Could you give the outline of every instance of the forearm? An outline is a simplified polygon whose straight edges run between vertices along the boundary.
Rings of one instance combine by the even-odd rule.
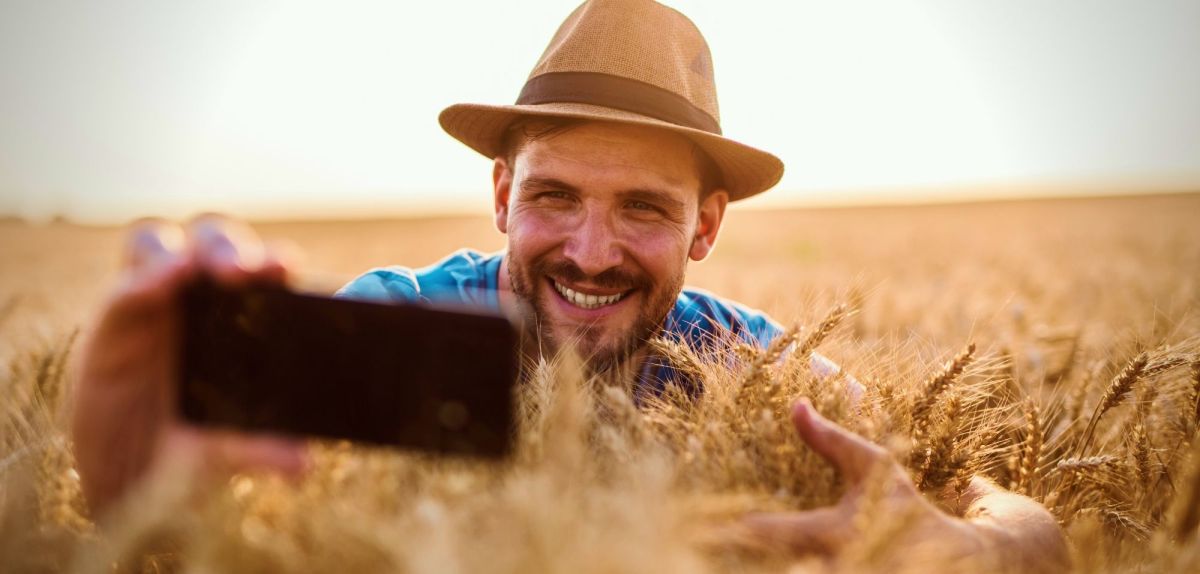
[[[1064,534],[1054,517],[1048,510],[1030,498],[1004,490],[986,479],[974,477],[966,490],[956,502],[957,512],[976,534],[987,550],[1007,570],[1025,572],[1061,572],[1069,567],[1070,559]]]

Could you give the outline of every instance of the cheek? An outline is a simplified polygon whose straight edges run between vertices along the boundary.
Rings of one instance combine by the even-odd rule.
[[[508,240],[508,251],[519,256],[536,256],[552,248],[563,241],[564,233],[564,227],[560,218],[546,217],[536,211],[514,211],[509,221]]]
[[[655,229],[632,230],[626,234],[626,244],[632,246],[627,252],[637,262],[640,267],[661,283],[682,274],[690,247],[690,241],[686,240],[686,234],[676,229],[666,229],[659,227]]]

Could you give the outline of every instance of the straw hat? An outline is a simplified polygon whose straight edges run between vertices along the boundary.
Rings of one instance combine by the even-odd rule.
[[[742,199],[766,190],[778,182],[783,172],[783,163],[773,155],[722,136],[711,57],[707,44],[695,25],[684,15],[650,0],[589,0],[577,8],[562,24],[531,73],[514,105],[459,104],[448,107],[438,116],[442,126],[450,135],[489,158],[501,154],[505,130],[519,117],[544,116],[602,120],[661,127],[686,136],[707,152],[721,173],[731,200]]]

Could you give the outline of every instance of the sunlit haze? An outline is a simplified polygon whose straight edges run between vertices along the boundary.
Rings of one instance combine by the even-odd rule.
[[[378,217],[412,213],[484,211],[490,207],[490,163],[441,131],[436,118],[442,108],[456,102],[511,103],[553,32],[576,2],[214,1],[209,2],[0,0],[0,213],[42,219],[60,214],[81,221],[120,222],[142,215],[180,216],[214,210],[255,218]],[[780,155],[788,169],[778,188],[747,203],[751,206],[917,201],[1050,193],[1099,193],[1200,189],[1200,2],[1193,0],[826,1],[681,0],[669,3],[695,20],[712,48],[725,135]]]

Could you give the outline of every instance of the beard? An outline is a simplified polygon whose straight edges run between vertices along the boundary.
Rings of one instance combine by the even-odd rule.
[[[643,272],[610,269],[591,277],[569,260],[550,261],[544,258],[533,259],[527,267],[510,254],[507,263],[511,287],[519,302],[527,337],[533,337],[544,356],[551,357],[568,347],[580,353],[591,375],[617,374],[646,343],[660,331],[682,288],[683,271],[657,282]],[[545,291],[538,287],[549,278],[574,283],[587,282],[599,288],[626,292],[635,291],[643,297],[642,305],[631,325],[580,324],[571,326],[567,336],[556,334]]]

